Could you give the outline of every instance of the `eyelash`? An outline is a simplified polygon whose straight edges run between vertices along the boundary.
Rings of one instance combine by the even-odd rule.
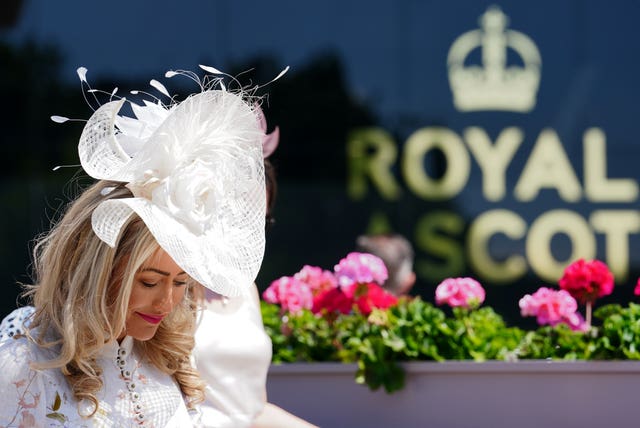
[[[159,283],[148,283],[144,281],[140,281],[144,287],[151,288],[157,285]],[[176,286],[180,287],[185,285],[188,283],[185,281],[174,281],[174,286]]]

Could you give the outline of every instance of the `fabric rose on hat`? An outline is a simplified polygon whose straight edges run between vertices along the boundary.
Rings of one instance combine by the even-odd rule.
[[[195,233],[203,234],[205,225],[212,225],[211,219],[215,212],[217,198],[214,185],[219,178],[212,171],[209,167],[203,167],[201,161],[196,160],[187,168],[183,168],[168,181],[156,187],[152,193],[153,201],[167,208],[175,217],[181,219],[183,223]]]

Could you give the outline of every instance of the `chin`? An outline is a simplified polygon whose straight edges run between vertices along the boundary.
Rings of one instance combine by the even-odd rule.
[[[129,330],[128,335],[135,339],[135,340],[143,342],[152,339],[155,335],[157,331],[157,329],[152,330],[154,331],[142,331],[134,332],[130,331]]]

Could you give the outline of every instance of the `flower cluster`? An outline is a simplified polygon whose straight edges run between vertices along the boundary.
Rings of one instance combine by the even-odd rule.
[[[277,304],[285,311],[295,314],[305,309],[311,310],[314,314],[341,313],[346,314],[352,312],[356,308],[361,313],[367,315],[375,308],[385,309],[397,303],[397,298],[383,289],[382,285],[388,276],[387,270],[381,259],[371,254],[365,253],[351,252],[334,267],[333,272],[318,267],[306,265],[298,272],[292,276],[284,276],[274,281],[270,285],[263,293],[263,299],[267,302]]]
[[[594,303],[597,298],[611,294],[614,286],[614,278],[606,264],[598,260],[586,261],[583,259],[579,259],[566,268],[563,276],[559,281],[560,288],[570,293],[575,299],[581,303]]]
[[[486,294],[482,285],[473,278],[446,278],[435,289],[435,304],[449,306],[451,310],[440,308],[418,296],[404,296],[397,300],[379,286],[388,276],[381,261],[368,254],[351,253],[330,271],[307,265],[295,275],[278,279],[264,292],[261,307],[264,325],[273,342],[273,361],[277,363],[300,361],[338,361],[357,364],[356,378],[374,390],[382,386],[389,392],[402,389],[405,374],[400,363],[407,361],[486,360],[598,360],[619,359],[640,360],[640,332],[637,321],[640,317],[640,305],[632,302],[626,307],[616,304],[605,305],[592,313],[599,325],[591,326],[591,308],[596,298],[612,293],[613,276],[603,262],[578,260],[567,267],[558,287],[544,286],[520,299],[519,305],[522,316],[535,318],[540,326],[532,330],[510,326],[489,306],[480,307],[485,301]],[[584,317],[578,310],[583,301],[586,309]],[[640,296],[640,278],[633,293]]]
[[[479,282],[472,278],[466,277],[461,278],[448,278],[441,282],[437,287],[435,293],[435,300],[438,305],[445,303],[452,307],[463,307],[469,309],[478,307],[485,301],[485,291]]]
[[[526,295],[520,299],[519,304],[522,316],[535,316],[537,320],[538,324],[555,326],[560,323],[564,323],[570,326],[572,330],[580,331],[584,331],[587,327],[581,315],[577,313],[578,305],[575,299],[566,290],[555,290],[545,287],[541,287],[535,293]]]
[[[614,279],[613,275],[605,263],[597,260],[586,261],[582,258],[568,265],[559,281],[560,290],[555,290],[545,287],[541,287],[532,295],[526,295],[519,301],[522,316],[535,316],[540,325],[555,325],[561,323],[569,325],[572,330],[587,331],[591,324],[591,308],[597,298],[611,294],[614,286]],[[578,312],[578,302],[586,304],[586,321]]]

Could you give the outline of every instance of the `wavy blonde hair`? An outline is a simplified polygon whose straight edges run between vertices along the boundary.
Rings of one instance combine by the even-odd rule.
[[[109,199],[133,197],[131,192],[121,184],[105,181],[99,181],[82,193],[51,231],[38,240],[33,251],[35,284],[27,287],[26,293],[36,310],[27,336],[41,347],[54,349],[58,357],[34,365],[34,369],[60,368],[69,383],[77,400],[87,399],[94,404],[94,413],[98,407],[97,392],[103,387],[102,370],[96,360],[98,352],[104,344],[119,337],[125,329],[126,314],[135,274],[146,260],[160,247],[139,217],[133,214],[123,228],[115,248],[110,247],[99,239],[92,230],[91,215],[100,202]],[[198,284],[190,280],[183,301],[161,323],[153,338],[144,342],[136,341],[136,346],[157,368],[175,379],[190,406],[204,400],[204,383],[190,362],[190,355],[195,344],[196,310],[192,291]]]

